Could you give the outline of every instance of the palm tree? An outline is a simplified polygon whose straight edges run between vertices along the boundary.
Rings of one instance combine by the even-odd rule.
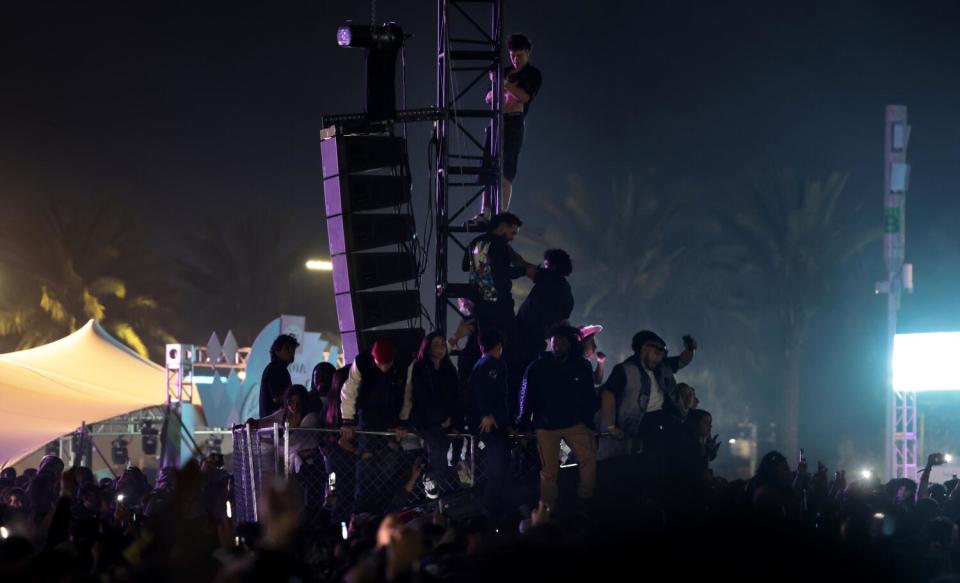
[[[834,172],[823,178],[801,179],[786,170],[766,184],[756,180],[744,204],[732,211],[717,213],[723,235],[728,242],[726,249],[718,245],[731,280],[740,284],[742,297],[753,298],[752,316],[758,321],[772,322],[775,336],[780,340],[776,348],[782,364],[785,445],[790,452],[796,451],[798,443],[801,369],[811,321],[830,296],[845,266],[881,236],[879,227],[863,226],[862,208],[842,209],[841,198],[848,177],[846,173]]]
[[[194,327],[198,338],[207,338],[211,331],[232,330],[241,342],[251,342],[264,325],[282,313],[306,315],[312,329],[337,330],[330,274],[307,272],[304,264],[309,257],[325,255],[327,246],[322,233],[306,232],[293,228],[287,218],[267,212],[232,219],[228,225],[221,219],[207,218],[201,229],[193,230],[186,240],[187,246],[178,262],[179,279],[185,303],[195,316]]]
[[[536,194],[534,201],[541,213],[540,228],[525,228],[518,249],[531,261],[547,247],[562,247],[573,257],[574,269],[571,282],[576,300],[573,323],[586,322],[602,323],[606,328],[603,341],[605,345],[621,347],[624,356],[632,334],[643,328],[654,328],[663,323],[653,304],[663,295],[685,249],[675,230],[679,211],[684,203],[691,200],[695,192],[690,184],[681,184],[658,191],[654,174],[648,171],[639,182],[631,173],[622,181],[612,181],[610,196],[604,199],[589,191],[581,179],[570,177],[568,193],[560,197],[547,193]]]
[[[162,291],[159,258],[152,252],[143,227],[129,209],[114,199],[95,205],[46,200],[12,207],[4,217],[0,231],[0,267],[8,284],[3,304],[0,308],[0,336],[7,337],[7,344],[16,349],[28,348],[50,342],[74,331],[90,319],[98,320],[119,339],[143,356],[162,353],[164,343],[172,341],[172,336],[167,332],[171,319],[152,293]]]

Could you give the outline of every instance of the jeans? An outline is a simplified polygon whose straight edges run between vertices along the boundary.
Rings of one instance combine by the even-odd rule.
[[[483,498],[484,508],[490,516],[497,517],[505,510],[506,489],[509,475],[511,443],[509,437],[501,429],[479,434],[479,440],[484,446],[484,468],[486,479]]]

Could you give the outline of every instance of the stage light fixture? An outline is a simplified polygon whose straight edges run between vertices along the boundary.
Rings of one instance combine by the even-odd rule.
[[[402,28],[395,23],[386,23],[382,25],[374,26],[356,25],[348,22],[337,29],[337,41],[339,46],[346,48],[398,49],[408,37],[404,34]]]
[[[871,470],[867,469],[863,469],[860,473],[861,477],[865,480],[869,480],[872,479],[873,474]]]
[[[125,440],[121,436],[111,442],[111,455],[112,463],[116,465],[126,465],[129,461],[129,455],[128,448],[129,442]]]
[[[159,433],[157,429],[152,426],[152,421],[148,419],[149,420],[144,420],[143,425],[141,428],[141,447],[145,455],[156,455],[158,447],[158,437]]]
[[[375,26],[359,26],[348,22],[337,29],[337,41],[340,46],[346,48],[361,48],[366,50],[366,112],[370,120],[389,120],[396,117],[396,61],[400,50],[409,36],[404,34],[402,28],[396,23],[387,23]]]

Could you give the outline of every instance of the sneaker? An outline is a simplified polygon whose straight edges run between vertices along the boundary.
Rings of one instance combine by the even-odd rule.
[[[429,477],[425,476],[423,480],[423,485],[425,494],[428,499],[432,500],[436,500],[439,496],[440,492],[438,487],[435,481]]]
[[[458,478],[461,484],[468,485],[473,485],[473,475],[470,467],[464,462],[460,461],[457,465],[457,472]]]

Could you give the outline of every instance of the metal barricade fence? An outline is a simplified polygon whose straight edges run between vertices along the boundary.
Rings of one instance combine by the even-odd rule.
[[[266,486],[283,469],[278,467],[280,449],[276,446],[280,441],[280,426],[275,426],[257,429],[247,426],[236,426],[233,431],[233,443],[234,511],[235,522],[259,522],[259,502]]]
[[[482,491],[486,482],[484,443],[473,435],[456,433],[408,434],[399,442],[394,432],[355,431],[356,437],[349,443],[340,439],[340,431],[335,429],[287,428],[277,425],[256,430],[245,426],[234,428],[234,450],[235,518],[238,522],[259,521],[260,515],[259,502],[266,486],[276,476],[287,476],[297,481],[304,496],[304,508],[308,514],[327,511],[334,522],[349,521],[351,514],[363,512],[380,513],[428,506],[440,498],[461,493]],[[534,436],[513,436],[511,440],[510,463],[508,479],[511,488],[537,488],[540,464]],[[561,462],[566,463],[570,450],[562,447]]]
[[[352,513],[395,511],[432,504],[441,495],[445,496],[474,489],[482,479],[476,459],[477,447],[474,435],[435,433],[423,436],[411,433],[399,441],[395,432],[358,431],[355,439],[348,443],[340,439],[340,432],[336,430],[293,428],[284,432],[284,468],[287,474],[297,480],[304,494],[305,507],[309,513],[323,508],[329,511],[334,521],[347,521]]]

